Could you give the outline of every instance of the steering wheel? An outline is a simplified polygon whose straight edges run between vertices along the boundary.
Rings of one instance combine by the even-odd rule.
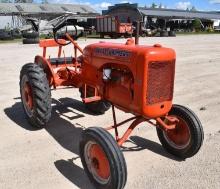
[[[72,35],[71,33],[70,36],[75,40],[76,40],[83,35],[81,34],[83,33],[78,34],[77,27],[76,28],[77,22],[78,21],[71,19],[64,19],[62,20],[55,25],[53,25],[54,29],[53,27],[53,34],[55,42],[60,45],[63,46],[69,45],[72,42],[68,41],[70,42],[64,44],[59,42],[59,38],[57,34],[58,31],[64,27],[66,27],[66,31],[64,35],[67,33],[68,33],[67,28],[69,26],[73,26],[75,30],[74,34]]]

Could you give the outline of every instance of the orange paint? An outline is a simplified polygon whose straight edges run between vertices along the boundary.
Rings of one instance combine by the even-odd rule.
[[[105,100],[109,101],[116,107],[126,112],[134,114],[137,118],[132,124],[121,139],[117,136],[120,146],[125,141],[132,131],[140,122],[155,119],[164,130],[172,128],[175,129],[175,124],[167,124],[159,117],[166,117],[172,106],[174,82],[175,70],[175,63],[176,55],[173,49],[165,48],[158,44],[153,46],[141,45],[135,45],[133,39],[128,39],[126,43],[124,44],[102,42],[89,45],[82,49],[79,46],[71,37],[69,34],[66,34],[67,39],[73,44],[73,53],[72,58],[68,57],[60,58],[62,47],[53,40],[44,40],[40,42],[40,47],[44,48],[43,56],[36,56],[35,63],[42,65],[50,85],[55,87],[62,86],[72,86],[78,88],[83,88],[85,93],[82,99],[84,103],[89,103],[94,101]],[[58,51],[58,55],[56,59],[46,58],[46,49],[49,47],[59,47]],[[60,43],[66,43],[65,40],[61,40]],[[103,70],[107,70],[108,77]],[[117,128],[116,124],[111,128]],[[76,55],[78,51],[80,56]]]
[[[93,144],[90,150],[90,154],[89,156],[92,160],[92,166],[93,168],[96,172],[98,176],[104,179],[108,179],[110,176],[110,167],[108,159],[105,153],[101,147],[97,144]]]

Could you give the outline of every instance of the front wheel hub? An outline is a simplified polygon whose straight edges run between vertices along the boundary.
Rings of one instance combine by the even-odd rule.
[[[88,145],[87,143],[84,150],[86,163],[88,168],[90,172],[93,176],[96,181],[101,184],[107,184],[110,178],[110,167],[108,159],[105,153],[99,144],[93,142],[89,142]]]
[[[186,148],[189,144],[191,140],[191,136],[189,127],[188,125],[182,118],[178,117],[176,118],[179,120],[176,124],[176,125],[175,129],[164,131],[164,136],[168,143],[173,147],[177,149],[182,149]]]

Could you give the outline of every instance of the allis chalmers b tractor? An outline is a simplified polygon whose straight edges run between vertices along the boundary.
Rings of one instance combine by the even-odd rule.
[[[127,177],[127,170],[125,160],[120,148],[127,139],[135,127],[137,127],[140,123],[145,122],[156,127],[157,134],[162,145],[168,152],[179,158],[185,159],[194,156],[199,150],[203,141],[203,130],[200,122],[197,116],[189,109],[183,106],[172,104],[173,96],[175,68],[175,62],[176,58],[174,50],[163,47],[157,44],[153,46],[144,46],[136,44],[133,39],[128,39],[125,44],[101,42],[89,45],[82,50],[75,41],[79,36],[76,29],[74,34],[66,33],[66,40],[57,38],[56,32],[70,22],[64,21],[54,25],[54,39],[40,41],[40,45],[43,49],[43,56],[36,56],[33,64],[29,63],[23,66],[20,75],[20,91],[24,109],[28,120],[32,125],[38,128],[44,128],[51,117],[51,88],[56,88],[62,86],[70,86],[78,88],[83,102],[88,109],[95,114],[103,114],[112,106],[114,125],[105,129],[97,127],[89,128],[83,131],[80,143],[80,157],[86,173],[97,189],[123,189],[126,183]],[[124,121],[118,123],[116,119],[115,107],[125,112],[134,114],[134,116]],[[62,46],[69,44],[70,42],[73,46],[73,57],[68,57],[62,56]],[[58,54],[57,58],[48,58],[46,53],[47,47],[58,47]],[[118,127],[130,122],[132,123],[121,137],[118,132]],[[115,129],[115,139],[106,130]],[[80,52],[79,57],[76,52]]]

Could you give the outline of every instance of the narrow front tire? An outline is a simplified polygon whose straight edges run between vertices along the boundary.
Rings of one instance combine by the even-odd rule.
[[[82,139],[80,143],[80,155],[82,163],[86,173],[91,181],[94,185],[96,189],[123,189],[126,183],[127,177],[127,169],[125,160],[123,154],[120,149],[117,143],[111,135],[107,131],[102,128],[93,127],[86,130],[82,132]]]
[[[193,111],[183,106],[177,105],[173,105],[172,109],[170,110],[169,115],[170,116],[177,118],[179,121],[176,125],[175,129],[165,131],[157,127],[157,131],[158,137],[163,147],[170,153],[179,158],[184,159],[189,158],[193,156],[198,152],[201,147],[203,143],[204,135],[202,126],[200,121]]]

